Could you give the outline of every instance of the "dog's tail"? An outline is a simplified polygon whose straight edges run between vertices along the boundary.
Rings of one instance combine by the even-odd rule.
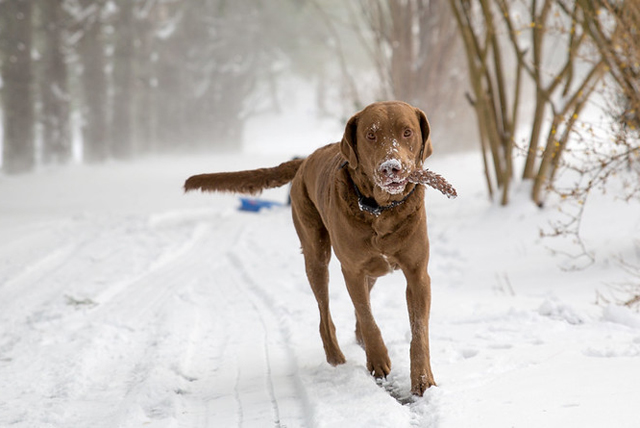
[[[271,168],[263,168],[259,169],[234,172],[227,172],[195,175],[188,178],[184,185],[185,192],[192,190],[229,192],[242,193],[255,195],[266,189],[280,187],[292,181],[304,159],[296,159],[292,160]]]

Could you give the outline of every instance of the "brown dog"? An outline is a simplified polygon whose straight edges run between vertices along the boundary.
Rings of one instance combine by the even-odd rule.
[[[184,190],[223,191],[255,193],[263,189],[281,186],[292,180],[291,197],[293,221],[302,246],[307,276],[318,303],[320,314],[320,333],[328,362],[333,365],[344,364],[345,358],[338,344],[329,308],[328,267],[332,247],[341,265],[345,281],[356,312],[356,339],[365,349],[368,369],[377,379],[390,373],[391,364],[387,350],[371,311],[370,292],[377,278],[397,269],[401,269],[407,281],[406,295],[412,336],[410,348],[411,366],[411,391],[418,396],[435,383],[430,364],[428,329],[431,293],[427,268],[429,253],[423,187],[409,182],[409,175],[422,167],[424,161],[432,152],[429,122],[421,110],[401,102],[372,103],[348,121],[342,141],[319,149],[305,159],[286,162],[277,167],[258,170],[193,176],[186,181]]]

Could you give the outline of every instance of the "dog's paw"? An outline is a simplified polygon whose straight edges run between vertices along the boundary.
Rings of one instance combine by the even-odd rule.
[[[425,391],[432,386],[436,386],[436,383],[432,376],[426,374],[422,374],[415,378],[412,377],[412,381],[411,390],[412,394],[419,396],[422,396]]]
[[[330,352],[326,352],[326,359],[329,364],[333,366],[341,365],[346,363],[346,359],[343,354],[340,350],[336,350],[338,351]]]
[[[367,358],[367,368],[370,373],[376,378],[385,378],[390,373],[391,367],[391,362],[388,356],[386,354],[385,356],[381,356],[375,359],[371,358]]]

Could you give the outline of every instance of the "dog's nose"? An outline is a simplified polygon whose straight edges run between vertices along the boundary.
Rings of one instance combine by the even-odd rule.
[[[384,175],[388,177],[394,176],[399,174],[402,170],[402,164],[396,159],[390,159],[380,164],[379,168],[379,172]]]

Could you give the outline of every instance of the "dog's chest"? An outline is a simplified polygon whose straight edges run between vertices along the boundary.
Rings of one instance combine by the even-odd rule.
[[[405,232],[397,227],[393,228],[388,225],[383,225],[383,227],[372,227],[372,232],[370,244],[376,254],[372,259],[371,264],[376,266],[376,270],[382,274],[384,274],[398,269],[398,264],[394,256],[402,251],[403,243],[406,242],[407,237]]]
[[[370,231],[371,235],[371,245],[381,254],[394,254],[402,247],[402,243],[411,238],[411,229],[410,224],[406,222],[390,221],[385,221],[385,219],[380,219],[380,220],[372,222]]]

